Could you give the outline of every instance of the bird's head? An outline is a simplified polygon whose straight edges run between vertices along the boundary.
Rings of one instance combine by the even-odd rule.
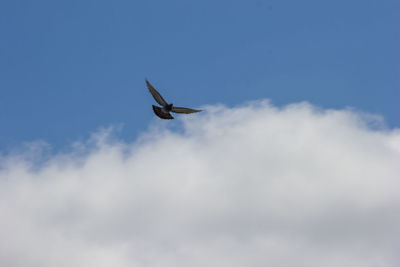
[[[172,109],[173,104],[171,103],[172,104],[168,104],[167,103],[166,108],[167,111],[171,111]]]

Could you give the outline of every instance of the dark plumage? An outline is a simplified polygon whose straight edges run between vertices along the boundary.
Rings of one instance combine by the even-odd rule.
[[[170,113],[170,112],[187,114],[194,113],[202,111],[200,110],[193,109],[181,107],[174,107],[172,103],[168,104],[156,89],[146,80],[146,84],[148,88],[148,89],[157,103],[161,105],[163,107],[160,107],[152,105],[154,113],[159,117],[162,119],[174,119],[174,118]]]

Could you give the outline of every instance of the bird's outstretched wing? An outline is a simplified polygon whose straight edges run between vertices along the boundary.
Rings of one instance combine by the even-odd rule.
[[[154,113],[159,117],[163,119],[174,119],[174,117],[168,112],[163,112],[161,108],[157,106],[152,105]]]
[[[156,101],[156,102],[162,106],[166,106],[167,104],[167,103],[156,89],[146,80],[146,84],[149,90],[153,97]]]
[[[173,106],[171,111],[175,113],[181,113],[188,114],[192,113],[201,112],[202,110],[191,109],[189,108],[179,107],[175,107]]]

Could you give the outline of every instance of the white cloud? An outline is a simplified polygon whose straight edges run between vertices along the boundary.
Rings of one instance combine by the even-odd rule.
[[[22,155],[3,157],[0,172],[0,266],[281,266],[399,266],[400,260],[397,255],[400,248],[400,193],[400,131],[382,128],[372,129],[368,126],[380,121],[375,118],[347,110],[320,110],[305,103],[295,104],[279,109],[263,101],[232,109],[220,106],[210,106],[207,113],[193,116],[182,116],[183,134],[168,130],[167,123],[160,121],[133,144],[107,138],[108,134],[100,133],[95,137],[96,145],[87,147],[76,145],[71,153],[51,156],[40,168]]]

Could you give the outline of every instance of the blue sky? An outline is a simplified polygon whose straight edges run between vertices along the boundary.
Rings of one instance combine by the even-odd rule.
[[[268,98],[277,106],[305,100],[324,108],[344,108],[349,107],[383,116],[389,128],[399,127],[400,72],[398,18],[400,3],[394,0],[328,1],[307,0],[303,1],[186,1],[180,0],[158,1],[18,1],[2,0],[0,4],[0,150],[6,151],[25,142],[44,140],[56,148],[62,148],[77,140],[83,140],[100,127],[123,124],[122,138],[132,140],[156,120],[150,106],[155,103],[145,88],[144,78],[148,78],[163,95],[174,104],[192,107],[220,103],[230,106],[240,105],[246,101]]]

